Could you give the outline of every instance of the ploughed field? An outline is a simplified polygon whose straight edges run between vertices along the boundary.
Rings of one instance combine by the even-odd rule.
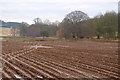
[[[33,41],[27,40],[29,41],[15,41],[17,42],[10,41],[2,42],[2,53],[0,59],[1,64],[2,62],[2,69],[1,74],[2,72],[2,78],[108,78],[112,77],[115,78],[119,78],[119,75],[117,74],[120,74],[118,71],[120,70],[120,65],[118,65],[118,44],[116,43],[104,42],[84,41],[66,41],[62,40],[56,41]]]

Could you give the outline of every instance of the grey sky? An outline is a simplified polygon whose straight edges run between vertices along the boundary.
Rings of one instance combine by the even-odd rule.
[[[79,10],[84,12],[88,14],[88,16],[93,17],[100,13],[105,13],[107,11],[113,11],[111,10],[118,12],[118,0],[0,0],[0,19],[6,21],[13,21],[20,22],[25,21],[23,22],[33,23],[33,19],[37,17],[41,18],[42,20],[49,19],[50,21],[54,21],[57,20],[62,21],[62,20],[65,16],[67,14],[71,12],[72,11]]]

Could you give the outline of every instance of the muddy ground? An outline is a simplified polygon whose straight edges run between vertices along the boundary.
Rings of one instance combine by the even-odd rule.
[[[0,59],[1,64],[2,62],[2,68],[1,75],[2,73],[2,78],[112,78],[119,78],[119,74],[120,66],[118,63],[118,43],[104,42],[87,41],[81,40],[59,40],[35,41],[28,40],[24,41],[3,41],[2,44],[2,53]]]

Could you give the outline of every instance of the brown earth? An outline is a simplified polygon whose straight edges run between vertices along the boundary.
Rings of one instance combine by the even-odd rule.
[[[24,41],[14,41],[16,42],[10,41],[4,41],[2,45],[2,57],[0,57],[0,62],[1,60],[3,69],[2,71],[2,78],[48,78],[112,78],[120,78],[119,75],[120,66],[118,63],[118,43],[105,42],[85,41],[71,41],[60,40],[48,41],[33,41],[28,40]]]

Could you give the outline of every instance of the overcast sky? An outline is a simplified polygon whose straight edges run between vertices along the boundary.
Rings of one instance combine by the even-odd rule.
[[[49,19],[50,21],[54,21],[57,20],[62,21],[62,20],[65,16],[67,14],[71,12],[72,11],[79,10],[87,14],[88,14],[89,17],[93,17],[101,13],[103,13],[103,14],[107,11],[112,11],[112,10],[116,12],[118,12],[118,1],[120,0],[0,0],[0,19],[5,21],[9,21],[22,22],[22,21],[30,23],[30,24],[33,23],[33,19],[37,17],[41,18],[42,20]]]

